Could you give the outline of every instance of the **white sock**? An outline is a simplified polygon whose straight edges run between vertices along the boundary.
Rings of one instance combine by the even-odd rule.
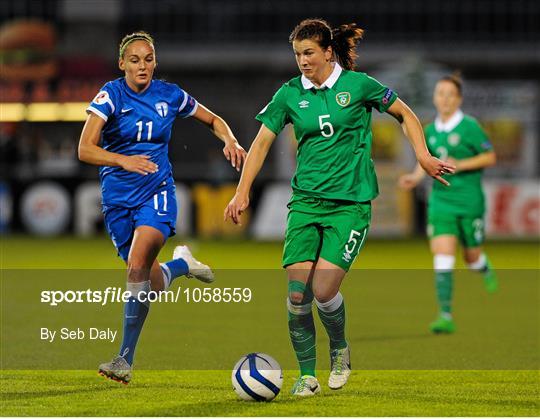
[[[455,260],[455,255],[439,254],[435,254],[433,260],[434,270],[438,272],[448,272],[454,270]]]
[[[164,290],[168,289],[171,283],[171,272],[168,266],[164,263],[160,263],[161,270],[163,278],[164,286]]]
[[[287,306],[288,310],[291,314],[300,315],[304,315],[309,314],[312,310],[312,304],[310,303],[302,305],[297,305],[292,303],[288,297],[287,299]]]
[[[338,292],[333,298],[326,302],[319,302],[319,301],[315,299],[316,304],[321,311],[328,313],[336,311],[342,304],[343,302],[343,298],[342,294],[338,291]]]
[[[487,264],[487,258],[485,254],[486,253],[482,253],[476,261],[468,264],[469,268],[470,269],[474,271],[481,271],[485,269]]]
[[[139,295],[145,293],[147,296],[151,289],[151,285],[149,279],[148,281],[138,282],[127,282],[126,290],[130,292],[130,296],[138,299]],[[144,300],[146,301],[141,301],[144,305],[149,306],[149,300]]]

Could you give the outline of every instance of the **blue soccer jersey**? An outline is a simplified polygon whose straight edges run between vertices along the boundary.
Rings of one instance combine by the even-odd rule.
[[[172,168],[168,158],[168,144],[170,140],[173,122],[177,116],[186,117],[193,115],[196,111],[198,104],[196,100],[177,85],[159,80],[152,80],[151,85],[143,92],[139,94],[129,88],[124,78],[120,78],[105,84],[87,108],[87,112],[92,112],[106,121],[102,131],[101,146],[108,151],[125,155],[149,155],[152,162],[158,165],[158,172],[145,175],[129,172],[118,166],[103,166],[99,169],[102,191],[102,200],[104,205],[131,208],[137,207],[152,197],[162,184],[173,183]]]

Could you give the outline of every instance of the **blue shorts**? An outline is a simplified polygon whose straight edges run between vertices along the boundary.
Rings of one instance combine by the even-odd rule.
[[[127,261],[133,238],[135,229],[140,226],[150,226],[160,231],[163,235],[164,241],[175,234],[175,230],[177,214],[177,204],[175,192],[175,186],[172,182],[171,184],[160,187],[152,197],[136,208],[127,208],[103,205],[104,221],[108,232],[118,252],[118,255],[125,261]]]

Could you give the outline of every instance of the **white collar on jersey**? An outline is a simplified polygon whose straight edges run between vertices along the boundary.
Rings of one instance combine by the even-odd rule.
[[[325,87],[332,88],[336,82],[342,72],[342,68],[336,61],[334,64],[334,68],[332,72],[328,78],[322,83],[318,89],[321,89]],[[303,75],[301,77],[301,81],[304,88],[305,89],[317,88],[308,78]]]
[[[443,123],[439,116],[436,117],[435,122],[435,127],[437,132],[450,132],[463,120],[464,114],[459,108],[447,121]]]

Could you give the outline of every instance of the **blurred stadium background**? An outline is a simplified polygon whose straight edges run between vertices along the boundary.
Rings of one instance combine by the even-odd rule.
[[[117,67],[117,45],[124,34],[143,29],[155,36],[159,64],[156,76],[177,83],[229,122],[241,144],[247,149],[260,126],[254,117],[281,84],[298,73],[287,38],[296,23],[306,17],[323,17],[333,25],[354,21],[367,31],[359,51],[358,67],[398,91],[401,97],[411,105],[425,124],[435,117],[430,95],[438,76],[460,69],[465,80],[464,110],[478,118],[490,135],[500,160],[495,168],[487,170],[485,183],[488,200],[487,226],[489,237],[521,240],[538,238],[540,206],[539,193],[540,67],[539,34],[540,4],[534,0],[503,0],[435,1],[431,0],[339,1],[339,7],[331,1],[167,0],[5,0],[0,3],[0,86],[1,90],[0,133],[1,178],[0,183],[0,228],[4,234],[103,236],[97,168],[77,161],[77,145],[87,106],[104,82],[122,76]],[[294,143],[291,130],[285,130],[275,144],[255,188],[249,223],[240,228],[222,223],[222,210],[232,195],[238,176],[222,157],[220,146],[206,129],[191,120],[177,122],[169,148],[181,206],[178,222],[179,236],[211,239],[237,236],[259,240],[281,240],[284,231],[286,203],[290,193],[289,181],[294,169]],[[415,165],[413,155],[397,124],[387,115],[376,115],[374,122],[374,156],[382,193],[375,203],[372,237],[407,238],[424,235],[424,206],[429,183],[412,193],[397,190],[397,176]]]

